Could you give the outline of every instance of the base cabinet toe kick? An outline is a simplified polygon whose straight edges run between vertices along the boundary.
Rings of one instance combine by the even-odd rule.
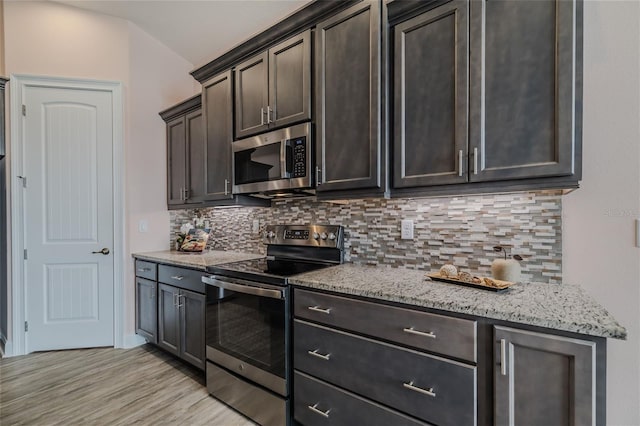
[[[606,339],[489,319],[414,309],[332,293],[295,288],[293,301],[293,418],[300,425],[437,425],[441,426],[543,424],[566,425],[604,425],[606,420]]]

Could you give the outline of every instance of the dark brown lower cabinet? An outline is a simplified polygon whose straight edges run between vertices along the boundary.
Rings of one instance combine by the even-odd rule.
[[[156,282],[144,278],[136,277],[136,333],[143,337],[150,343],[157,343],[157,299]]]
[[[603,424],[604,413],[596,413],[597,390],[603,392],[605,384],[600,382],[603,376],[597,374],[599,368],[604,368],[601,363],[596,362],[596,342],[574,338],[540,333],[499,326],[494,326],[496,368],[494,374],[495,425],[584,425]]]
[[[205,369],[204,340],[205,295],[160,283],[158,287],[158,346],[201,369]]]

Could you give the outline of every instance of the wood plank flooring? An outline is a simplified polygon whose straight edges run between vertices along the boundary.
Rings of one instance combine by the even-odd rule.
[[[132,349],[98,348],[37,353],[0,360],[0,425],[199,425],[248,426],[254,423],[208,395],[204,383],[204,375],[151,345],[145,345]]]

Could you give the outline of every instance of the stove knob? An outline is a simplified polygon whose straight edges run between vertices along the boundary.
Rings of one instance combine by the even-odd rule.
[[[322,232],[320,236],[322,240],[326,240],[327,238],[327,234],[324,232]]]
[[[334,240],[336,239],[336,235],[333,233],[329,233],[328,238],[330,240]]]
[[[272,231],[268,232],[268,235],[267,235],[269,239],[271,239],[275,237],[275,233]]]
[[[314,232],[313,235],[313,239],[318,240],[320,237],[320,235],[316,232]]]

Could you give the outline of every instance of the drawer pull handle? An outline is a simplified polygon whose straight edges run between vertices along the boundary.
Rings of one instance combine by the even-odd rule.
[[[313,351],[308,351],[308,354],[322,359],[327,361],[330,360],[330,353],[325,355],[322,354],[318,352],[320,350],[318,349],[317,349]]]
[[[324,309],[319,307],[320,306],[309,306],[308,309],[313,311],[322,313],[326,314],[330,314],[331,310],[331,308]]]
[[[180,281],[185,277],[181,276],[171,276],[171,278],[176,280]]]
[[[425,389],[415,386],[413,381],[412,381],[408,383],[403,383],[403,387],[432,397],[436,397],[436,393],[434,391],[433,393],[433,388]]]
[[[316,404],[312,405],[314,406],[308,405],[308,408],[315,413],[321,415],[326,418],[329,418],[329,414],[331,410],[323,411],[317,408],[318,404],[317,402]]]
[[[435,339],[436,337],[435,333],[431,332],[424,332],[416,330],[412,327],[408,328],[404,328],[403,331],[407,333],[413,334],[425,337],[433,338]]]
[[[151,270],[151,268],[146,268],[147,267],[143,268],[138,268],[138,271],[141,272],[150,272]]]

